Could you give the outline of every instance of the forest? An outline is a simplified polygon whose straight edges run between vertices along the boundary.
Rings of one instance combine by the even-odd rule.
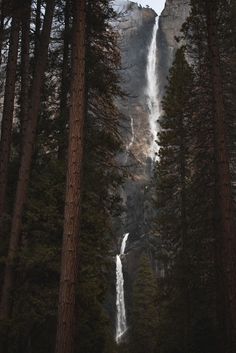
[[[236,0],[166,0],[165,11],[159,16],[151,9],[127,0],[0,0],[0,275],[0,353],[236,353],[236,72]],[[173,37],[174,47],[164,51],[170,31],[164,37],[162,21],[174,14],[178,18],[175,5],[186,15]],[[166,79],[163,61],[168,68],[168,75]]]

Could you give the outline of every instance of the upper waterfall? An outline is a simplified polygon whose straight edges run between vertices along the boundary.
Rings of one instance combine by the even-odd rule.
[[[159,21],[157,16],[156,20],[153,28],[152,37],[148,53],[147,62],[147,87],[146,91],[147,97],[147,102],[149,110],[149,120],[151,136],[150,151],[150,158],[155,159],[156,154],[158,151],[158,146],[156,142],[158,127],[157,121],[159,117],[160,113],[160,106],[158,98],[158,94],[157,61],[157,37],[158,25]]]

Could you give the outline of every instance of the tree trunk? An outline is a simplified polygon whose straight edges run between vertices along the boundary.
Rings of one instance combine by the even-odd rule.
[[[0,0],[0,66],[2,62],[2,48],[4,37],[4,18],[3,9],[2,0]]]
[[[28,121],[23,143],[22,153],[15,201],[12,222],[9,247],[7,259],[5,267],[3,286],[0,307],[0,318],[4,319],[9,318],[11,310],[11,293],[13,288],[14,274],[14,267],[17,254],[19,247],[22,222],[22,216],[26,199],[33,153],[35,141],[38,116],[40,108],[40,99],[43,82],[44,73],[46,68],[49,42],[55,3],[55,0],[48,0],[47,2],[43,27],[38,54],[36,60],[31,90],[30,101],[28,116]]]
[[[66,143],[65,138],[66,124],[68,120],[69,111],[68,105],[68,101],[69,83],[69,74],[70,52],[70,22],[71,4],[71,0],[67,0],[65,6],[65,23],[64,36],[63,59],[62,75],[61,84],[60,110],[59,123],[59,132],[60,130],[58,149],[58,160],[64,160],[66,156]]]
[[[20,122],[21,132],[22,144],[24,140],[24,136],[27,124],[28,115],[29,99],[29,87],[30,77],[29,79],[30,61],[29,53],[30,51],[30,30],[31,8],[31,0],[27,0],[27,3],[25,12],[24,17],[22,21],[22,29],[21,52],[21,82],[20,105]]]
[[[34,44],[34,54],[35,58],[37,57],[37,53],[39,48],[40,39],[41,25],[41,10],[42,0],[37,0],[36,8],[35,19],[35,25]]]
[[[73,11],[74,15],[74,34],[72,52],[72,72],[71,103],[69,115],[69,136],[68,159],[65,207],[64,218],[64,232],[62,250],[62,256],[61,273],[59,297],[58,320],[56,344],[56,353],[73,353],[75,341],[75,314],[76,286],[78,271],[78,247],[80,220],[81,188],[82,172],[82,166],[84,138],[85,102],[85,53],[86,31],[86,1],[82,0],[78,2],[74,0],[74,7]]]
[[[182,242],[182,269],[183,273],[182,284],[182,289],[185,306],[183,307],[184,331],[183,337],[185,353],[189,353],[189,333],[191,321],[190,320],[190,307],[189,284],[189,271],[188,246],[187,242],[188,240],[188,228],[186,206],[187,203],[186,198],[186,146],[185,137],[184,116],[184,112],[179,122],[179,130],[181,142],[180,145],[180,170],[181,192],[181,205],[180,209],[181,213],[181,220]]]
[[[226,302],[227,311],[225,314],[227,324],[228,338],[228,343],[225,349],[225,353],[236,353],[236,263],[236,248],[235,244],[236,240],[235,236],[234,211],[232,192],[231,179],[229,164],[229,157],[226,128],[226,114],[225,110],[220,60],[216,19],[216,13],[217,5],[215,1],[207,0],[206,5],[208,40],[208,44],[210,56],[210,64],[212,72],[212,84],[214,104],[215,130],[215,145],[217,169],[217,182],[221,229],[222,257],[223,269],[222,273],[224,277],[220,281],[226,284]]]
[[[0,155],[0,219],[1,221],[4,210],[6,190],[7,180],[8,168],[11,146],[12,132],[12,128],[14,108],[15,87],[16,79],[17,62],[18,52],[20,21],[19,17],[17,15],[12,18],[12,20],[9,49],[7,66],[6,73],[6,79],[4,97],[4,102],[2,119],[1,130]]]

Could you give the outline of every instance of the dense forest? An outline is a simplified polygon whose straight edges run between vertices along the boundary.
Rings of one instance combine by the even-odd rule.
[[[0,0],[0,104],[1,130],[0,153],[0,353],[236,353],[236,120],[236,0],[190,0],[190,12],[176,41],[177,48],[162,99],[160,116],[156,116],[158,131],[154,137],[159,149],[151,163],[151,180],[144,190],[153,192],[151,200],[152,205],[151,240],[147,240],[137,258],[132,280],[128,287],[130,292],[126,314],[123,302],[127,297],[124,293],[122,263],[128,263],[125,254],[128,236],[117,235],[115,225],[121,221],[124,210],[124,202],[121,190],[127,181],[135,179],[132,175],[133,166],[121,163],[123,153],[130,153],[122,133],[124,117],[120,107],[130,94],[123,89],[121,73],[127,69],[122,66],[119,25],[123,15],[115,10],[114,2],[109,0]],[[123,330],[118,340],[116,333],[116,308],[121,308]],[[123,291],[113,305],[111,292],[119,289]],[[122,288],[115,284],[113,271],[119,277]],[[120,245],[117,266],[115,271],[115,256]],[[156,261],[163,267],[162,272],[156,270]]]

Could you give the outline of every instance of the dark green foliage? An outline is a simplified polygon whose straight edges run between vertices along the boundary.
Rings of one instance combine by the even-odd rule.
[[[159,255],[166,268],[165,276],[159,283],[160,300],[159,347],[161,352],[225,352],[227,344],[224,299],[226,284],[222,279],[222,263],[221,240],[220,211],[217,190],[216,150],[214,107],[209,50],[207,39],[207,27],[205,2],[192,0],[190,15],[183,27],[183,37],[185,41],[186,55],[191,67],[187,64],[182,51],[178,51],[170,74],[169,82],[163,102],[164,115],[161,119],[160,148],[159,160],[156,167],[157,199],[158,216],[157,225],[162,240]],[[231,160],[231,170],[234,182],[235,164],[235,122],[233,118],[235,110],[235,92],[232,86],[235,69],[232,64],[234,62],[235,48],[232,44],[235,34],[232,18],[236,19],[233,2],[218,1],[214,3],[217,16],[217,27],[225,104],[228,148]]]
[[[86,143],[85,152],[86,158],[84,168],[84,191],[82,209],[82,227],[80,253],[80,259],[81,265],[80,269],[78,290],[79,296],[79,306],[78,310],[80,319],[78,330],[78,352],[113,352],[114,346],[114,339],[111,325],[108,315],[104,310],[103,305],[109,284],[109,278],[112,259],[109,255],[113,237],[111,226],[111,217],[119,213],[119,197],[117,191],[123,179],[122,172],[118,170],[115,160],[115,155],[121,148],[121,141],[117,129],[118,125],[119,113],[114,103],[114,96],[121,94],[118,84],[118,75],[119,55],[116,45],[116,36],[111,30],[109,21],[114,15],[108,1],[90,3],[89,21],[91,20],[89,39],[96,44],[89,47],[87,68],[88,72],[88,114],[86,124]],[[102,46],[105,50],[101,51]]]
[[[139,267],[133,287],[132,319],[131,321],[130,336],[130,340],[131,352],[142,353],[148,352],[153,353],[156,351],[157,335],[157,322],[158,318],[157,303],[157,281],[155,276],[151,267],[150,261],[146,254],[141,256]]]
[[[160,146],[159,161],[156,168],[157,192],[157,205],[158,211],[157,226],[161,236],[161,249],[159,255],[165,265],[165,277],[160,286],[160,347],[163,352],[179,351],[184,352],[196,352],[201,351],[203,345],[208,346],[209,353],[214,345],[215,335],[214,290],[214,236],[213,219],[209,219],[214,200],[214,195],[211,191],[214,184],[214,158],[212,154],[213,149],[211,133],[212,129],[211,116],[206,113],[207,106],[203,100],[203,88],[198,84],[202,82],[197,74],[190,67],[185,58],[184,47],[177,51],[170,75],[169,82],[163,102],[164,115],[161,119],[161,131],[159,135]]]
[[[8,336],[8,353],[31,353],[54,352],[60,264],[60,258],[63,224],[67,136],[68,93],[69,85],[62,84],[62,73],[64,68],[67,79],[70,71],[71,25],[71,9],[67,7],[68,25],[67,31],[68,57],[66,61],[63,56],[65,33],[65,1],[59,0],[56,7],[49,54],[48,68],[45,77],[37,139],[27,204],[24,215],[21,248],[16,266],[16,282],[13,300],[13,311],[11,321],[2,323],[1,332]],[[120,58],[116,42],[117,38],[110,24],[115,15],[111,7],[110,1],[89,1],[87,67],[88,97],[87,108],[82,215],[82,223],[80,241],[80,263],[78,287],[78,303],[77,352],[85,353],[115,353],[115,344],[110,319],[104,308],[104,301],[109,285],[109,276],[111,265],[110,251],[113,238],[111,223],[112,216],[120,212],[118,189],[124,178],[116,163],[115,156],[122,146],[118,131],[119,113],[114,103],[115,96],[121,95],[118,77]],[[20,122],[17,122],[14,132],[14,146],[11,163],[10,184],[8,195],[9,210],[6,216],[10,221],[20,150]],[[5,255],[7,247],[5,239],[1,244],[1,255]],[[34,36],[30,45],[34,47]],[[6,223],[6,240],[8,231]]]

